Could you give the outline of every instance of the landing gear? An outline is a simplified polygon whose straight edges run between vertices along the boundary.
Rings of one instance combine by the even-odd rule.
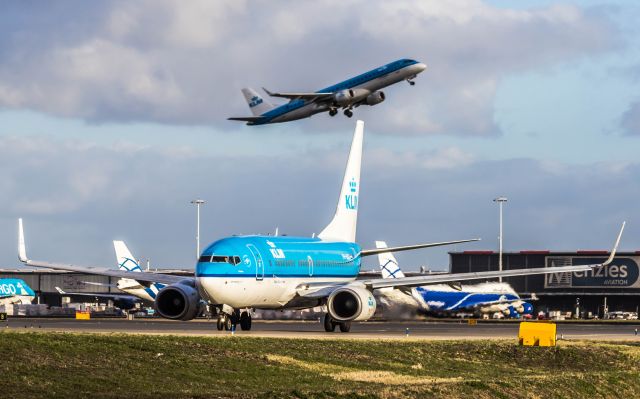
[[[252,320],[251,316],[248,311],[243,311],[240,315],[240,324],[241,330],[247,331],[251,330]]]
[[[414,84],[416,83],[412,80],[407,79],[407,82],[412,86],[416,85]]]
[[[350,118],[353,116],[353,111],[352,113],[351,109],[347,109],[344,111],[344,115],[345,115]]]
[[[329,115],[333,117],[334,116],[337,114],[338,110],[335,108],[330,108],[329,113]]]
[[[221,312],[218,316],[216,326],[218,331],[222,331],[223,330],[228,331],[232,329],[232,322],[231,318],[227,315]]]
[[[326,332],[334,332],[336,327],[339,326],[340,331],[345,333],[350,331],[351,326],[351,322],[339,322],[331,318],[330,314],[325,314],[323,317],[323,325]]]

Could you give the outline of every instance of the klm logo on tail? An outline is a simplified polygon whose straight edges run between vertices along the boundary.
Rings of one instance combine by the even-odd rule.
[[[252,108],[262,103],[263,103],[263,99],[257,96],[253,96],[249,102],[249,107]]]
[[[350,194],[346,194],[345,197],[345,203],[346,209],[355,210],[357,209],[358,201],[358,196],[356,195],[357,189],[357,184],[354,178],[349,183]]]

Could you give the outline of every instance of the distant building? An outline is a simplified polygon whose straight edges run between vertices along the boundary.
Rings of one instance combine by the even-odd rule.
[[[585,272],[563,273],[503,278],[522,296],[537,295],[540,300],[533,302],[535,311],[552,311],[575,312],[577,307],[581,313],[588,312],[602,317],[605,312],[620,311],[637,312],[640,305],[640,252],[618,252],[615,259],[610,265]],[[522,251],[503,253],[503,270],[589,264],[604,262],[609,255],[608,251],[553,252],[549,251]],[[455,273],[490,271],[498,270],[498,253],[491,251],[466,251],[462,252],[450,252],[450,272]]]

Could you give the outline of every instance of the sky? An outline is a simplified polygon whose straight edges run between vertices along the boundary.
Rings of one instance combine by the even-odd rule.
[[[112,239],[125,239],[135,255],[158,267],[193,267],[195,256],[195,197],[207,200],[201,211],[201,241],[205,244],[232,234],[281,233],[306,236],[320,232],[333,216],[356,117],[366,123],[357,241],[364,248],[373,248],[375,239],[398,245],[482,237],[482,242],[398,254],[399,262],[409,271],[425,266],[434,270],[448,269],[448,250],[498,249],[498,209],[492,198],[508,196],[504,211],[504,251],[609,249],[623,220],[629,222],[620,249],[640,250],[639,189],[640,87],[640,5],[627,1],[558,1],[402,0],[398,1],[332,0],[312,2],[282,1],[90,1],[25,1],[3,3],[0,22],[0,268],[17,268],[17,217],[24,218],[29,256],[36,259],[115,267]],[[281,91],[314,91],[400,58],[412,58],[428,64],[413,86],[403,83],[384,89],[387,101],[372,107],[358,107],[353,118],[320,114],[309,119],[265,126],[247,126],[226,118],[251,115],[239,89],[246,86]],[[365,269],[377,268],[375,259],[365,260]]]

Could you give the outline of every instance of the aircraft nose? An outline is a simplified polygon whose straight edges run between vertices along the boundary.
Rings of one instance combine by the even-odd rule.
[[[415,64],[414,67],[416,69],[416,73],[419,73],[423,71],[427,68],[427,65],[424,63],[417,63],[419,64]]]

